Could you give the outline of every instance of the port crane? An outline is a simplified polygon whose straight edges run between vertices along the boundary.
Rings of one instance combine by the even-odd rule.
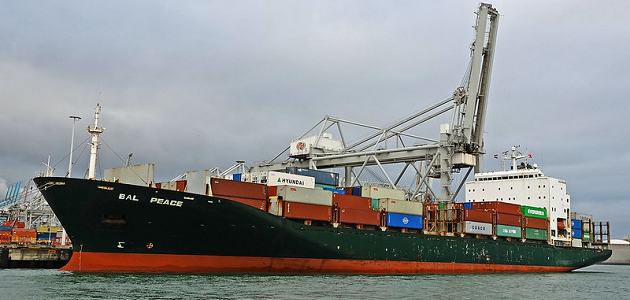
[[[396,188],[406,171],[411,168],[417,179],[416,185],[408,190],[409,200],[416,201],[431,199],[440,202],[453,202],[471,171],[483,172],[483,158],[484,150],[483,135],[499,17],[499,13],[489,4],[482,3],[479,7],[475,28],[475,38],[471,46],[471,59],[467,75],[462,85],[456,88],[452,96],[395,123],[386,127],[378,127],[342,119],[331,116],[326,116],[298,139],[272,159],[254,164],[249,170],[250,172],[283,171],[288,167],[297,167],[317,169],[343,168],[345,172],[344,179],[344,186],[354,186],[362,173],[370,166],[378,166],[391,187]],[[450,123],[440,125],[440,138],[428,138],[412,134],[409,130],[450,111],[451,115]],[[353,143],[346,142],[341,126],[357,126],[371,130],[373,133]],[[383,165],[400,164],[404,165],[398,176],[393,180]],[[465,176],[454,190],[454,172],[461,172],[462,168],[468,170]],[[440,189],[439,194],[432,190],[430,182],[432,178],[440,178]],[[341,140],[332,140],[330,131],[337,129]],[[280,159],[288,152],[288,158]]]

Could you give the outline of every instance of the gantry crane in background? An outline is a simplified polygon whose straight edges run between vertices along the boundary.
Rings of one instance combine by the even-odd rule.
[[[250,167],[249,172],[283,171],[288,167],[297,167],[315,169],[343,168],[344,172],[344,186],[355,186],[362,173],[370,166],[377,166],[384,175],[389,186],[397,188],[406,171],[413,168],[416,181],[408,190],[409,200],[416,201],[429,199],[440,202],[452,202],[474,168],[476,173],[483,171],[483,157],[484,151],[483,136],[492,66],[495,47],[499,14],[490,4],[482,3],[479,7],[475,29],[475,39],[471,47],[471,60],[467,75],[462,85],[456,89],[451,97],[386,127],[378,127],[327,116],[271,160],[260,162]],[[440,125],[440,139],[433,139],[411,134],[411,129],[450,111],[452,112],[450,123]],[[374,132],[364,138],[350,144],[347,143],[342,130],[342,124],[366,128]],[[390,177],[384,165],[392,164],[404,165],[395,180]],[[454,173],[467,168],[467,173],[454,190]],[[440,178],[440,196],[431,189],[430,178]],[[336,129],[341,140],[333,140],[331,131]],[[288,157],[283,160],[279,159],[288,152]],[[318,134],[313,132],[319,127]]]

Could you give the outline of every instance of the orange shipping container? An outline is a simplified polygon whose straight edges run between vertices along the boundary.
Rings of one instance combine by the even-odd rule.
[[[488,210],[487,210],[486,210],[464,209],[464,220],[467,221],[473,221],[485,223],[492,223],[492,211]]]
[[[516,204],[509,203],[497,201],[490,201],[488,202],[472,202],[472,209],[479,209],[494,210],[500,213],[503,213],[517,215],[521,215],[521,206]]]
[[[497,213],[496,216],[496,223],[502,225],[518,226],[519,228],[522,224],[521,219],[521,215],[508,214],[504,213]]]
[[[530,217],[524,217],[525,228],[529,228],[542,229],[547,230],[547,219],[536,218]]]
[[[347,208],[339,208],[339,222],[342,223],[357,224],[368,225],[372,225],[379,226],[380,222],[381,212],[377,211],[357,209]]]
[[[223,179],[217,178],[212,178],[211,183],[212,195],[217,197],[224,196],[228,196],[240,198],[255,199],[265,200],[267,197],[267,186],[262,184],[230,180]]]
[[[332,213],[332,207],[328,206],[319,205],[302,203],[290,202],[285,201],[283,205],[283,216],[287,218],[301,219],[308,220],[331,221]]]
[[[365,210],[371,210],[371,198],[356,196],[348,195],[333,193],[333,204],[337,204],[338,207],[343,208],[347,208]]]

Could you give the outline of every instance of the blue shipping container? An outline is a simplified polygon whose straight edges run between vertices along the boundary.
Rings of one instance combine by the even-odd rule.
[[[362,187],[360,186],[356,186],[358,187],[353,187],[352,191],[352,195],[357,196],[361,196],[362,194]]]
[[[0,231],[10,231],[12,230],[12,226],[0,226]]]
[[[233,174],[232,180],[233,179],[235,181],[241,181],[241,175],[240,173],[238,174]]]
[[[326,185],[335,186],[335,187],[339,186],[339,174],[330,172],[312,169],[303,168],[295,167],[286,167],[286,173],[314,177],[316,184],[322,184]]]
[[[571,219],[571,228],[574,229],[582,230],[582,221],[580,220],[575,219]]]
[[[37,233],[37,240],[51,240],[56,237],[56,233]]]
[[[581,230],[573,229],[572,230],[572,238],[579,239],[583,238],[582,237],[582,232]]]
[[[423,228],[423,223],[422,216],[411,215],[395,213],[387,213],[387,226],[396,227],[406,228],[421,229]]]
[[[345,190],[341,189],[329,188],[322,188],[325,190],[330,191],[337,194],[346,194]]]
[[[472,209],[472,202],[465,202],[463,205],[465,209]]]

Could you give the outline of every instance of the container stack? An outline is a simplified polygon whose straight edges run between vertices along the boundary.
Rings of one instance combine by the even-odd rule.
[[[333,205],[335,208],[335,215],[332,223],[359,225],[362,226],[362,225],[379,226],[381,225],[381,212],[377,210],[372,209],[372,198],[345,194],[338,194],[334,193],[332,196]]]
[[[266,211],[267,209],[267,186],[262,184],[230,180],[218,178],[211,178],[211,190],[213,196],[235,201]]]
[[[572,236],[573,240],[580,239],[584,242],[593,242],[592,229],[592,215],[574,212],[571,212]],[[574,233],[577,228],[581,233],[579,237]]]
[[[525,229],[525,235],[524,235],[526,239],[541,240],[548,240],[548,233],[549,223],[547,217],[547,212],[546,208],[542,208],[529,206],[521,206],[521,211],[523,215],[523,225]]]

